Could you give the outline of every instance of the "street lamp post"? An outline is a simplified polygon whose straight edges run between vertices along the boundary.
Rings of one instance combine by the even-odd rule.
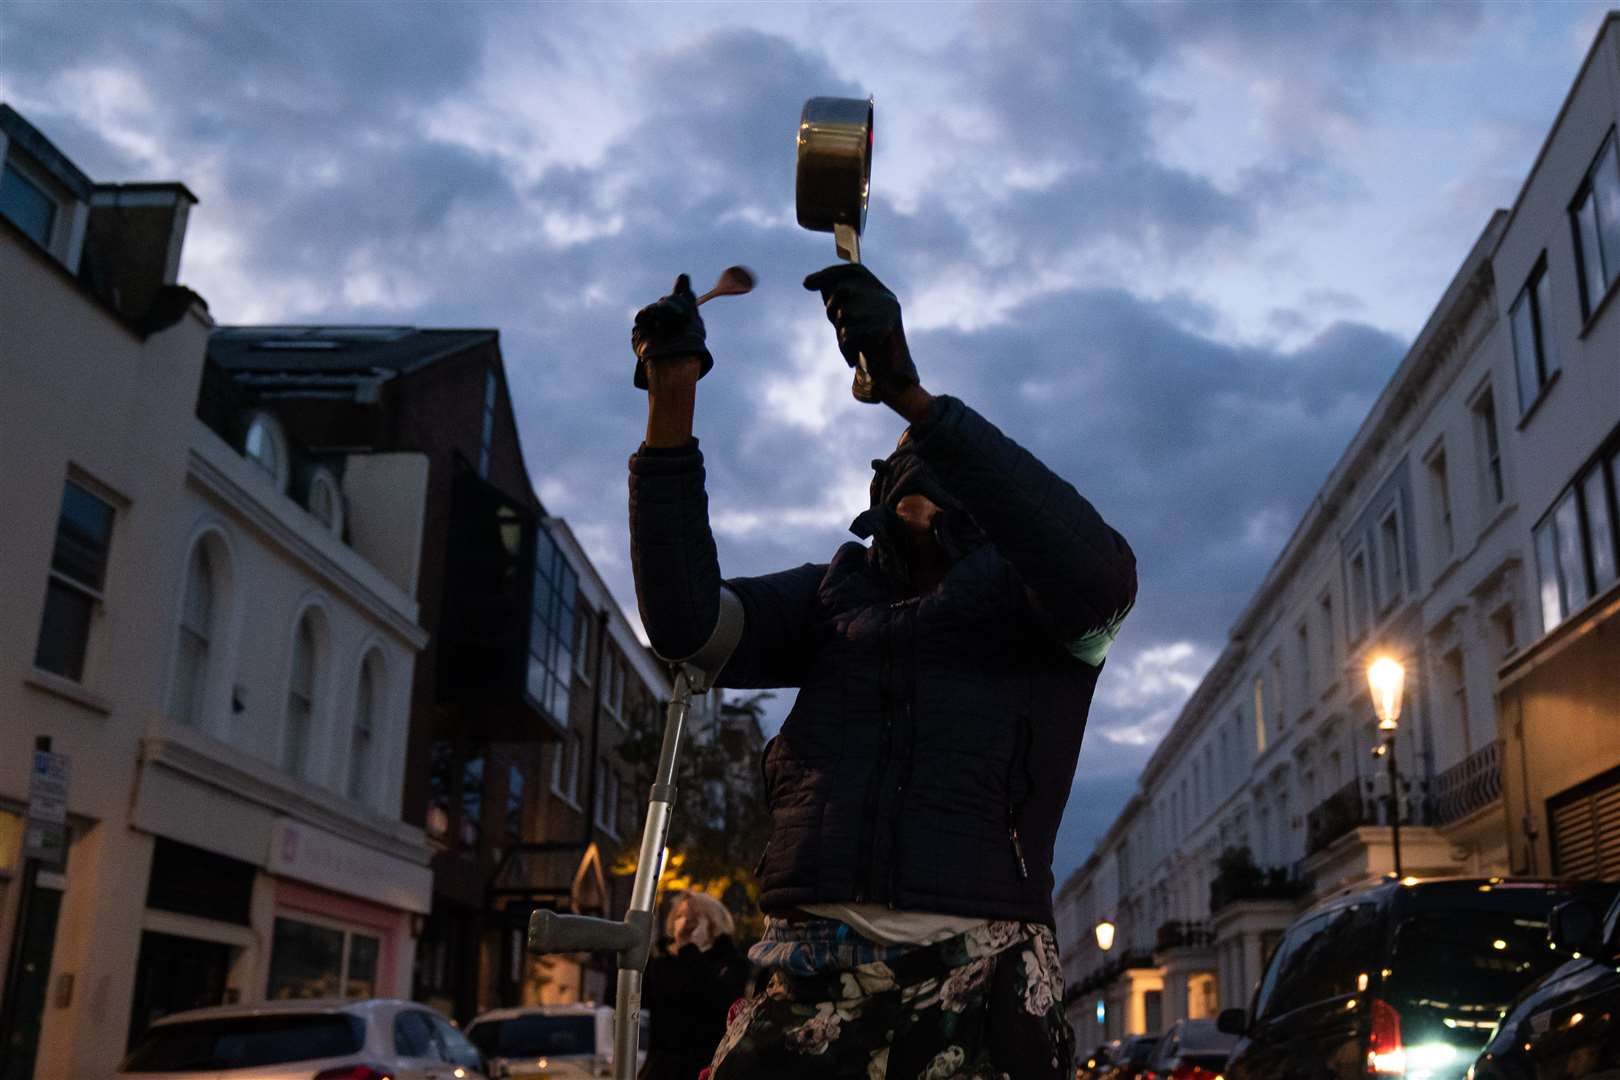
[[[1392,848],[1395,878],[1401,878],[1399,779],[1396,757],[1396,736],[1405,678],[1404,666],[1391,657],[1381,656],[1373,661],[1368,667],[1368,679],[1375,713],[1378,719],[1378,731],[1385,733],[1384,754],[1387,759]]]

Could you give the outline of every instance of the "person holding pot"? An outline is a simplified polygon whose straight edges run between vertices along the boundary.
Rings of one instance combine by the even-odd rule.
[[[711,1064],[711,1080],[853,1077],[1015,1077],[1021,1080],[1072,1078],[1073,1050],[1053,929],[1053,846],[1075,771],[1089,706],[1106,654],[1137,594],[1131,547],[1074,488],[963,401],[925,390],[907,346],[898,299],[864,265],[840,264],[804,279],[823,302],[860,401],[887,406],[908,424],[892,454],[874,463],[869,506],[850,528],[863,543],[845,542],[829,559],[758,577],[722,579],[707,515],[703,457],[693,431],[697,384],[714,366],[688,279],[637,314],[632,332],[636,385],[649,391],[646,438],[629,462],[631,551],[641,617],[655,652],[673,662],[699,655],[722,628],[721,609],[741,613],[742,628],[716,685],[737,688],[798,687],[796,703],[763,757],[773,827],[756,871],[767,929],[748,957],[765,971],[757,991],[735,1012]]]

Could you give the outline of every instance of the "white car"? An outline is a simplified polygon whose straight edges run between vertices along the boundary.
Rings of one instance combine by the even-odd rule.
[[[498,1009],[481,1014],[467,1027],[467,1037],[482,1054],[492,1080],[588,1080],[613,1074],[613,1007],[583,1003]],[[649,1034],[650,1015],[643,1011],[638,1044],[637,1073],[645,1063]]]
[[[115,1075],[120,1080],[485,1080],[478,1050],[438,1012],[409,1000],[366,1000],[292,1000],[197,1009],[168,1015],[153,1023],[129,1052]]]

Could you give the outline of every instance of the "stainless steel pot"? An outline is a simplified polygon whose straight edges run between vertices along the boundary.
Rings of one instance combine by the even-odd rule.
[[[803,107],[797,138],[796,202],[798,223],[809,230],[833,233],[839,257],[859,263],[859,237],[864,228],[868,202],[872,154],[873,100],[816,96],[808,100]]]

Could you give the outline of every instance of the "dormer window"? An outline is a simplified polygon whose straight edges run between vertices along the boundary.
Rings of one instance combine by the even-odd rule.
[[[244,455],[267,473],[279,489],[285,490],[288,462],[288,456],[279,423],[269,414],[259,413],[254,416],[250,422],[244,444]]]
[[[24,232],[42,246],[48,248],[58,210],[57,201],[39,184],[26,175],[11,161],[7,161],[0,177],[0,211]]]
[[[329,531],[336,535],[341,535],[343,526],[343,506],[341,492],[338,482],[330,470],[321,467],[315,471],[311,479],[308,500],[308,510]]]

